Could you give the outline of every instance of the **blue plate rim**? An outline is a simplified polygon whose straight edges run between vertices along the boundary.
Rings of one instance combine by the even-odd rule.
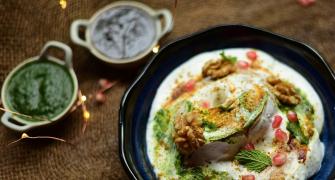
[[[163,46],[151,59],[145,66],[142,71],[126,90],[122,98],[120,103],[119,114],[119,130],[118,128],[119,136],[119,154],[121,162],[123,166],[126,171],[127,175],[133,179],[138,179],[134,172],[134,169],[130,165],[126,158],[126,149],[124,146],[124,135],[125,131],[124,130],[124,126],[123,122],[125,121],[125,108],[129,95],[142,78],[146,73],[153,63],[153,62],[157,61],[157,56],[165,49],[171,46],[180,41],[188,39],[218,28],[233,27],[245,28],[267,34],[267,35],[277,37],[304,47],[313,52],[318,58],[327,69],[328,73],[330,73],[331,77],[335,82],[335,73],[331,68],[328,62],[322,57],[320,52],[313,48],[309,45],[299,40],[287,36],[272,32],[263,28],[256,27],[251,25],[243,24],[226,24],[220,25],[212,26],[196,32],[186,35],[179,37]],[[335,170],[334,168],[330,176],[335,177]]]

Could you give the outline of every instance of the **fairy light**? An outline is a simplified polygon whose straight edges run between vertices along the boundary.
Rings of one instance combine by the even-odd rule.
[[[155,45],[157,46],[153,47],[152,51],[154,52],[152,53],[158,53],[160,46],[161,45]]]
[[[80,99],[81,99],[82,102],[85,102],[87,99],[88,98],[84,95],[82,95]]]
[[[86,121],[90,118],[90,114],[87,110],[83,112],[83,116],[85,121]]]
[[[21,139],[28,138],[29,137],[28,134],[24,133],[21,135]]]
[[[18,139],[9,143],[7,146],[9,146],[17,143],[24,139],[49,139],[62,142],[69,143],[65,140],[60,138],[49,136],[29,136],[28,134],[24,133],[22,133],[21,138]]]
[[[78,92],[78,97],[81,104],[82,114],[84,121],[83,127],[82,128],[82,132],[84,133],[86,129],[88,122],[88,121],[90,118],[90,114],[86,107],[85,102],[87,99],[87,98],[84,94],[83,96],[80,90]]]
[[[63,10],[64,9],[67,7],[67,1],[65,0],[59,0],[59,4]]]

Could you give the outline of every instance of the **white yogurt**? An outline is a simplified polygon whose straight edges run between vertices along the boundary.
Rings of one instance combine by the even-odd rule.
[[[282,167],[287,179],[305,179],[313,175],[320,169],[322,160],[324,155],[324,144],[318,139],[322,129],[324,120],[324,113],[321,101],[318,95],[308,81],[296,71],[290,67],[276,60],[267,53],[257,50],[258,59],[262,61],[261,65],[279,77],[290,82],[305,93],[307,98],[314,108],[315,112],[315,121],[314,119],[315,132],[308,145],[309,149],[305,163],[298,163],[296,152],[292,151],[288,153],[288,161]],[[147,134],[146,138],[148,147],[148,155],[151,162],[156,162],[157,160],[154,154],[154,148],[156,144],[153,137],[153,119],[157,111],[163,107],[163,105],[171,94],[177,80],[180,81],[185,81],[190,79],[190,77],[195,77],[201,74],[204,63],[211,59],[219,59],[221,50],[216,51],[207,52],[196,55],[181,65],[170,73],[161,84],[157,91],[153,102],[151,108],[149,120],[147,126]],[[271,173],[276,167],[273,166],[266,169],[260,173],[251,172],[242,166],[238,166],[226,161],[226,162],[211,163],[210,167],[218,171],[226,171],[235,179],[239,179],[240,175],[249,174],[255,175],[256,179],[269,179]],[[256,145],[256,149],[271,153],[274,151],[272,143],[274,136],[274,130],[270,127],[266,133],[264,141]],[[234,56],[238,58],[238,60],[247,60],[246,52],[252,50],[249,48],[224,49],[225,54]],[[211,98],[211,94],[209,93],[211,86],[208,86],[198,90],[195,96],[190,99],[201,100],[202,97]],[[282,115],[283,119],[283,123],[281,123],[281,129],[286,131],[286,123],[288,122],[286,115]],[[225,79],[215,84],[222,83],[222,91],[226,91],[224,82],[229,81]],[[250,79],[250,82],[259,83],[256,79]],[[161,173],[160,169],[155,168],[155,173]],[[230,77],[232,80],[239,77]],[[262,77],[262,71],[258,74]]]

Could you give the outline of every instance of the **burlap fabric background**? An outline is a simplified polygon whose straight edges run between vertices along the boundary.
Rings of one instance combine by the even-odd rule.
[[[100,77],[121,81],[108,93],[107,102],[103,105],[97,106],[93,103],[89,103],[88,107],[92,115],[90,123],[85,134],[81,134],[82,121],[80,111],[75,112],[68,118],[58,124],[42,130],[34,130],[28,135],[49,135],[66,139],[74,145],[45,140],[26,140],[12,146],[5,145],[21,136],[0,124],[0,179],[128,179],[118,157],[118,112],[120,100],[125,90],[135,77],[139,70],[116,70],[101,63],[89,53],[89,51],[70,42],[69,33],[69,28],[72,21],[79,18],[89,18],[99,9],[112,2],[111,0],[67,0],[68,4],[65,10],[61,9],[57,0],[0,0],[0,81],[1,85],[4,79],[11,69],[26,58],[37,55],[44,44],[49,40],[57,40],[67,43],[72,47],[74,55],[74,67],[78,75],[80,86],[84,94],[92,93],[98,88],[97,82]],[[178,37],[218,24],[242,23],[261,27],[299,40],[307,43],[318,49],[333,67],[335,67],[335,0],[317,0],[316,5],[306,8],[302,7],[294,0],[210,0],[206,1],[194,0],[179,0],[175,18],[175,26],[171,34],[162,40],[162,45]],[[143,2],[154,8],[167,8],[173,10],[174,0],[143,0]]]

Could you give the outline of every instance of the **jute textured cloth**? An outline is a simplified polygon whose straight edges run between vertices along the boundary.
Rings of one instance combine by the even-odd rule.
[[[99,61],[87,50],[71,43],[69,36],[69,28],[72,21],[81,18],[89,18],[99,9],[112,2],[111,0],[67,0],[67,9],[61,9],[58,0],[0,0],[0,84],[2,84],[9,71],[26,58],[37,55],[44,44],[49,40],[57,40],[67,43],[72,47],[74,55],[74,67],[79,79],[80,88],[85,95],[93,93],[98,89],[97,81],[101,77],[120,81],[108,94],[106,103],[99,106],[88,100],[88,108],[91,113],[90,123],[86,130],[85,134],[81,134],[82,120],[80,111],[75,112],[59,123],[50,127],[28,132],[29,136],[44,135],[59,137],[67,140],[70,144],[46,140],[26,140],[11,146],[6,146],[10,142],[19,138],[20,134],[14,132],[0,125],[0,179],[128,179],[121,165],[118,153],[118,113],[120,100],[125,90],[135,78],[140,69],[126,70],[117,70],[107,66]],[[161,46],[178,37],[218,24],[248,24],[267,29],[271,31],[297,39],[313,46],[326,58],[333,68],[335,67],[335,0],[319,0],[311,7],[302,7],[294,0],[266,0],[179,0],[175,11],[173,0],[143,0],[143,2],[156,9],[163,8],[171,9],[175,14],[175,26],[171,34],[166,37],[161,41]]]

